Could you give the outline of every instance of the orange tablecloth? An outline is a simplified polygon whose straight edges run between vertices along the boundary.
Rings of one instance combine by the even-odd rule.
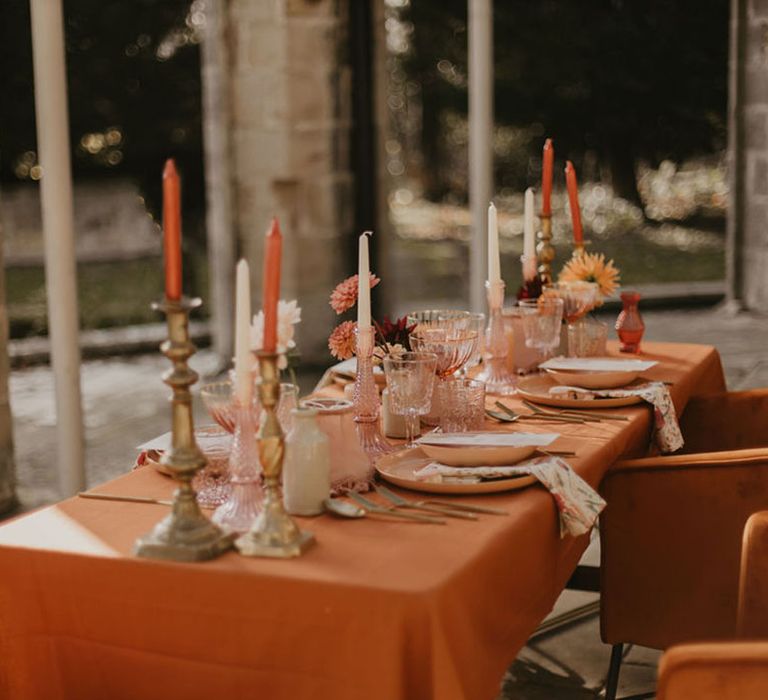
[[[476,522],[452,520],[445,526],[386,522],[379,520],[340,521],[326,515],[300,523],[317,535],[317,545],[299,560],[281,561],[242,558],[234,553],[203,564],[176,564],[139,560],[129,556],[134,540],[153,526],[165,512],[164,506],[70,499],[0,526],[0,698],[11,700],[155,700],[230,697],[280,699],[331,698],[335,700],[479,700],[496,697],[503,672],[557,598],[587,544],[588,537],[559,539],[554,500],[540,487],[468,500],[506,508],[509,516],[484,516]],[[650,409],[641,406],[620,409],[631,421],[562,426],[557,448],[577,450],[573,467],[595,487],[617,456],[645,451],[650,436]],[[649,373],[655,378],[674,381],[671,392],[679,411],[693,394],[722,390],[724,382],[718,354],[711,346],[646,344],[645,352],[663,363]],[[170,481],[145,467],[94,489],[111,493],[164,496],[171,492]]]

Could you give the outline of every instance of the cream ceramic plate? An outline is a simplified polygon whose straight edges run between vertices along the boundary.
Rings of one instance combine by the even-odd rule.
[[[438,494],[468,494],[491,493],[521,489],[531,485],[536,481],[533,476],[527,475],[512,478],[484,481],[477,483],[444,483],[438,481],[439,477],[434,477],[435,481],[423,480],[417,480],[413,475],[415,471],[422,468],[433,461],[419,448],[415,448],[385,455],[377,460],[376,469],[379,475],[386,480],[398,486],[417,491]]]
[[[639,371],[564,371],[545,368],[546,372],[556,380],[557,384],[573,386],[590,389],[609,389],[623,387],[635,380],[639,375]]]
[[[536,446],[530,445],[514,447],[443,446],[422,444],[421,448],[427,456],[448,466],[461,467],[490,466],[505,466],[512,465],[528,457],[536,451]]]
[[[558,407],[593,409],[600,409],[627,406],[643,402],[639,396],[630,396],[618,398],[597,398],[593,400],[577,399],[550,396],[549,388],[560,384],[552,377],[544,373],[544,375],[534,375],[522,378],[518,381],[518,396],[539,404]]]

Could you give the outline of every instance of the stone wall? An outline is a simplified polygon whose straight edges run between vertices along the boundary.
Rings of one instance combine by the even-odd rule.
[[[731,301],[755,310],[764,310],[768,304],[768,0],[732,0],[731,25],[731,45],[729,85],[729,162],[730,190],[728,233],[728,277]]]
[[[225,21],[230,65],[230,138],[234,226],[240,251],[251,263],[254,304],[260,304],[263,235],[273,214],[279,217],[284,237],[283,298],[298,298],[304,313],[297,340],[305,361],[328,362],[327,335],[333,324],[333,313],[326,301],[335,283],[353,271],[347,261],[349,237],[353,223],[353,195],[349,153],[351,73],[347,51],[347,0],[229,0]]]

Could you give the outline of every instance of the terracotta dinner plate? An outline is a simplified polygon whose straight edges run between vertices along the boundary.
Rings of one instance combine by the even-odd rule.
[[[574,399],[549,395],[549,389],[561,384],[547,374],[526,376],[518,381],[518,396],[539,404],[558,407],[589,409],[601,409],[627,406],[641,403],[643,399],[638,396],[630,396],[618,398],[597,398],[593,400]]]
[[[414,471],[420,469],[433,461],[419,448],[415,448],[385,455],[377,461],[376,469],[380,476],[391,483],[409,489],[422,492],[438,494],[473,494],[501,492],[525,488],[536,481],[533,476],[526,475],[505,479],[482,481],[478,483],[444,483],[437,481],[417,480],[413,475]]]

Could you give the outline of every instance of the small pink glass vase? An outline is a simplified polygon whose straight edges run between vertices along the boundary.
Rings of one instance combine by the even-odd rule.
[[[638,307],[640,298],[640,294],[636,292],[625,292],[620,295],[623,303],[623,308],[618,317],[615,326],[619,338],[621,342],[620,352],[635,353],[639,353],[640,349],[640,343],[644,333],[645,325],[640,314]]]

